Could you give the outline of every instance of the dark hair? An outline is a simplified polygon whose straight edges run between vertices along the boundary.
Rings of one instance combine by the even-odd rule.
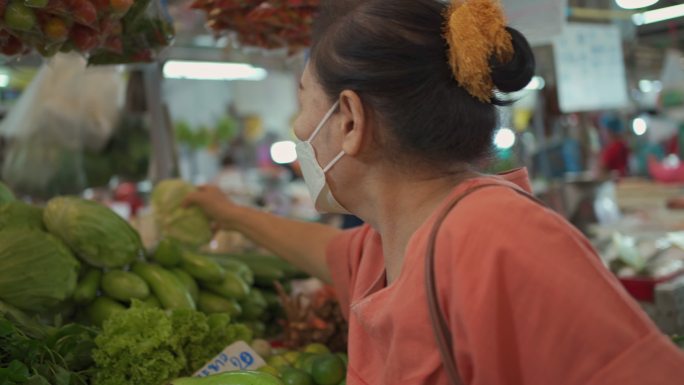
[[[448,63],[448,44],[443,35],[448,3],[437,0],[323,0],[320,14],[315,25],[311,61],[313,72],[332,101],[336,99],[343,90],[353,90],[378,113],[378,117],[391,129],[391,135],[381,136],[403,152],[427,161],[447,166],[456,163],[476,161],[486,155],[491,147],[493,133],[498,123],[497,105],[503,105],[507,102],[493,94],[492,103],[480,102],[457,83]],[[515,57],[507,64],[491,59],[492,77],[499,93],[518,91],[528,84],[534,73],[535,64],[532,50],[523,35],[508,27],[514,43]]]

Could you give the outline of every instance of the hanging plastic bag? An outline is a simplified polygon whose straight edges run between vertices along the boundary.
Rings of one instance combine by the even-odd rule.
[[[0,126],[0,134],[8,139],[10,143],[2,169],[2,178],[18,192],[41,197],[48,197],[55,194],[74,193],[80,191],[85,185],[82,150],[87,149],[98,150],[107,142],[118,120],[118,115],[123,103],[124,79],[115,67],[91,69],[86,69],[85,59],[77,55],[59,55],[43,66],[17,103]]]

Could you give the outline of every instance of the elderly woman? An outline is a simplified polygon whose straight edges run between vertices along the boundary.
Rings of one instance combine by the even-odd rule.
[[[456,1],[452,4],[434,0],[324,0],[309,61],[300,83],[301,114],[296,122],[297,150],[305,179],[319,212],[353,213],[367,224],[347,232],[323,225],[293,221],[234,204],[211,186],[189,196],[186,203],[199,206],[224,229],[237,230],[316,276],[335,285],[350,324],[348,384],[599,385],[684,384],[684,356],[658,330],[601,263],[588,241],[563,219],[533,199],[524,169],[499,176],[481,175],[472,166],[488,156],[503,94],[524,88],[534,73],[534,56],[524,36],[507,27],[499,4],[491,0]]]

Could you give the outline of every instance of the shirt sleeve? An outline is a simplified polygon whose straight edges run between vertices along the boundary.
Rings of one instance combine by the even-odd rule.
[[[607,270],[584,237],[561,218],[547,210],[511,192],[491,191],[479,193],[485,197],[463,209],[457,208],[453,216],[460,218],[458,228],[445,224],[438,240],[437,275],[441,301],[453,334],[458,366],[467,384],[590,385],[674,384],[684,379],[684,356],[665,338]],[[463,231],[463,219],[469,222],[467,229]]]
[[[357,273],[363,250],[364,239],[368,229],[368,224],[363,226],[343,231],[340,235],[336,236],[327,246],[327,260],[333,281],[333,285],[345,318],[348,319],[351,302],[352,290],[354,286]]]

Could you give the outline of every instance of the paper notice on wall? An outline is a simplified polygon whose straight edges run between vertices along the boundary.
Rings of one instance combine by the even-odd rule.
[[[564,113],[624,108],[629,103],[625,68],[621,37],[618,27],[610,25],[600,25],[571,23],[566,26],[563,34],[554,40],[554,51],[560,108]]]
[[[551,44],[554,38],[561,34],[567,19],[567,0],[501,0],[505,9],[509,25],[521,31],[528,39],[532,45],[538,45]]]

